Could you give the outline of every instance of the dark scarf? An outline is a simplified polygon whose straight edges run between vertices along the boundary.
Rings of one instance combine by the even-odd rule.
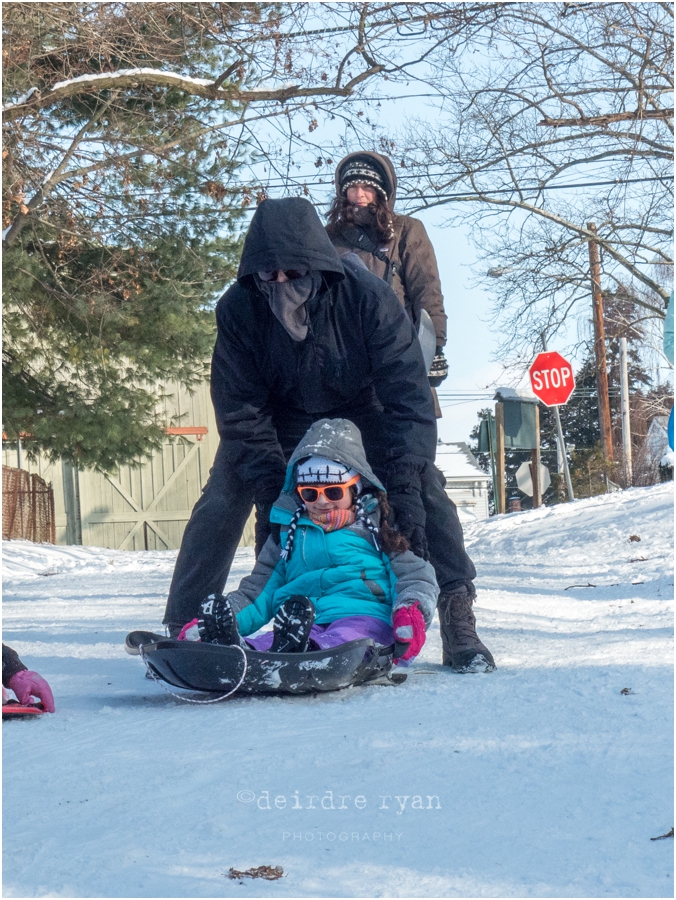
[[[316,295],[322,283],[322,276],[320,272],[311,271],[306,275],[300,278],[282,283],[276,282],[266,282],[255,276],[257,286],[267,299],[273,313],[293,340],[299,342],[304,340],[307,336],[309,319],[306,307],[306,303]]]

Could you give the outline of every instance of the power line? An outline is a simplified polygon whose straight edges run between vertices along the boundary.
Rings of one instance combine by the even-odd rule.
[[[489,401],[495,399],[495,390],[489,393],[477,392],[449,391],[443,391],[437,390],[437,395],[440,401]],[[585,398],[595,398],[597,395],[596,389],[576,388],[574,391],[574,396]],[[620,397],[620,392],[616,389],[610,389],[609,395],[615,397]]]
[[[660,181],[660,182],[673,181],[673,176],[664,178],[660,177],[639,178],[635,179],[601,181],[559,185],[547,185],[517,188],[512,188],[488,190],[483,193],[464,193],[448,195],[439,194],[423,195],[412,195],[406,198],[409,202],[416,200],[463,200],[482,199],[488,196],[499,194],[529,193],[534,191],[538,193],[550,190],[567,190],[590,187],[615,185],[616,186],[638,183]]]
[[[482,200],[488,197],[500,194],[507,194],[539,192],[554,190],[571,190],[575,189],[602,186],[617,186],[650,182],[660,182],[673,181],[673,176],[665,177],[650,177],[633,179],[587,182],[574,184],[533,186],[529,187],[488,190],[483,193],[433,194],[415,194],[399,197],[400,202],[409,203],[431,200],[438,201],[467,200]],[[292,183],[308,185],[314,179],[298,177],[289,180],[275,179],[287,184]],[[314,182],[315,186],[322,185],[331,186],[332,182],[328,177],[326,182],[319,181]],[[317,201],[315,206],[329,206],[332,201]],[[267,180],[267,185],[273,182]],[[410,179],[415,176],[406,176]]]

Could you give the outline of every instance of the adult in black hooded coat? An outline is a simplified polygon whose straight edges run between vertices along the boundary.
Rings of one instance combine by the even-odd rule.
[[[421,350],[412,325],[390,287],[367,270],[341,262],[310,202],[300,198],[264,201],[255,212],[244,245],[237,282],[222,295],[216,310],[218,334],[212,362],[211,392],[221,441],[208,482],[186,528],[171,585],[164,621],[173,634],[196,615],[199,603],[211,593],[221,593],[245,524],[254,503],[257,511],[256,546],[258,553],[269,533],[268,513],[283,484],[287,460],[313,421],[323,418],[349,418],[359,427],[370,464],[385,484],[397,524],[420,556],[429,553],[442,592],[462,592],[466,622],[474,630],[471,602],[475,569],[466,553],[456,509],[443,490],[443,479],[435,468],[436,420]],[[461,636],[457,648],[449,647],[447,663],[460,670],[492,667],[492,657],[477,637],[473,648]]]

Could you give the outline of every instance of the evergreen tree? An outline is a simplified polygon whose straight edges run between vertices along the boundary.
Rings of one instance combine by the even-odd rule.
[[[641,447],[651,418],[656,414],[668,414],[667,398],[670,390],[665,386],[654,388],[644,361],[645,341],[645,311],[637,304],[630,290],[622,286],[615,294],[604,294],[606,353],[614,454],[613,462],[602,453],[594,344],[589,344],[586,358],[576,376],[576,388],[568,403],[559,410],[566,444],[575,446],[569,456],[571,476],[575,497],[586,497],[606,492],[608,480],[622,483],[622,438],[620,380],[620,342],[623,337],[627,340],[628,373],[633,447],[635,454]],[[542,449],[555,449],[555,421],[553,411],[541,406]],[[568,499],[563,477],[556,477],[551,500],[558,502]]]
[[[5,127],[3,205],[4,226],[26,217],[23,228],[3,254],[3,429],[9,439],[24,434],[27,449],[106,471],[133,461],[161,444],[165,423],[156,414],[159,382],[175,378],[188,385],[204,378],[214,338],[213,302],[235,274],[240,248],[238,229],[243,210],[240,191],[234,179],[243,158],[241,151],[230,149],[218,131],[203,135],[204,125],[228,114],[226,106],[213,113],[206,100],[196,103],[179,90],[138,86],[132,96],[112,89],[74,95],[34,122],[12,121]],[[4,93],[12,98],[30,86],[47,87],[55,78],[124,66],[163,66],[182,54],[185,67],[210,62],[208,27],[187,29],[178,4],[142,4],[121,16],[114,4],[18,4],[4,5],[5,53]],[[67,191],[58,180],[40,199],[41,186],[53,181],[60,165],[70,172]],[[101,45],[90,39],[98,26]],[[41,201],[28,209],[28,195]]]

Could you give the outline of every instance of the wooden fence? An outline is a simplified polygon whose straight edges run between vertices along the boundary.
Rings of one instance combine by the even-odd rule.
[[[21,467],[53,484],[56,513],[56,543],[61,544],[78,544],[124,550],[163,550],[179,548],[186,524],[208,478],[219,441],[208,384],[204,382],[191,392],[173,383],[158,385],[159,405],[167,423],[167,440],[159,450],[135,466],[124,466],[108,474],[76,468],[64,461],[52,462],[45,454],[31,460],[23,453]],[[3,441],[3,464],[15,465],[19,457],[16,442]],[[254,519],[253,514],[244,531],[240,546],[252,546],[254,542]]]
[[[56,543],[54,493],[52,487],[36,474],[32,474],[24,470],[3,465],[2,470],[2,539],[24,539],[36,542]]]

